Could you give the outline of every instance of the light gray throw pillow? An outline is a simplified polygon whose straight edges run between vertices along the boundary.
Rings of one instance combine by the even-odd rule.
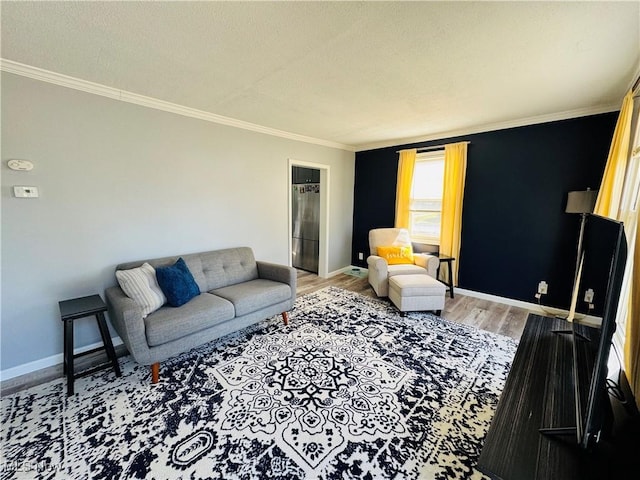
[[[155,270],[150,264],[144,263],[142,266],[132,269],[116,271],[116,277],[120,286],[126,295],[142,308],[143,319],[166,303],[166,298],[159,286],[157,282]]]

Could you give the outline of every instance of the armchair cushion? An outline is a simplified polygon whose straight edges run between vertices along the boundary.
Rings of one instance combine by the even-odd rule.
[[[413,264],[399,264],[397,265],[389,265],[388,270],[388,277],[400,275],[427,274],[428,273],[423,267]]]
[[[387,261],[388,265],[409,264],[414,264],[414,258],[412,248],[411,246],[377,246],[378,255]]]
[[[377,249],[381,246],[411,246],[411,240],[408,231],[405,229],[391,228],[380,228],[378,229],[374,229],[369,232],[369,237],[370,255],[379,255]]]

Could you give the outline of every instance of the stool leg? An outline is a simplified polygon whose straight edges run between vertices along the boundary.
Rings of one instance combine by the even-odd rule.
[[[71,396],[74,395],[74,355],[73,351],[74,347],[73,334],[73,320],[64,320],[64,362],[65,366],[64,368],[67,379],[67,396]]]
[[[67,342],[66,327],[66,323],[67,322],[63,321],[63,376],[66,376],[67,372]]]
[[[121,373],[119,365],[108,329],[106,323],[105,318],[103,312],[98,312],[96,315],[97,322],[106,352],[108,357],[111,362],[117,377],[121,377]]]
[[[448,262],[449,282],[450,294],[450,298],[454,298],[454,288],[453,284],[452,267],[452,260]]]

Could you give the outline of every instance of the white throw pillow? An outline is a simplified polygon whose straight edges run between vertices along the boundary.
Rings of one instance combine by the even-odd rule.
[[[136,302],[142,309],[144,318],[161,307],[166,303],[166,298],[158,285],[154,268],[149,263],[144,263],[142,266],[127,270],[120,270],[116,271],[116,277],[120,286],[126,295]]]

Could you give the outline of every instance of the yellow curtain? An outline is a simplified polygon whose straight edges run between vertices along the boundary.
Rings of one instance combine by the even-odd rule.
[[[633,95],[631,91],[624,98],[622,107],[619,115],[602,181],[594,209],[594,213],[611,218],[617,218],[624,182],[626,170],[626,166],[629,159],[629,153],[631,129],[631,124],[633,112]]]
[[[416,149],[400,150],[398,169],[396,200],[395,228],[409,228],[410,201],[412,182],[417,150]]]
[[[633,94],[631,90],[625,97],[618,119],[595,208],[594,213],[624,222],[628,245],[627,268],[625,274],[618,313],[618,323],[626,324],[624,350],[624,369],[637,402],[640,406],[640,246],[638,222],[638,208],[636,204],[638,192],[638,168],[632,166],[632,156],[630,152],[631,129],[633,116]]]
[[[467,142],[445,145],[445,158],[444,181],[440,242],[440,253],[451,256],[459,260],[460,247],[461,243],[462,211],[467,159]],[[455,261],[452,266],[453,284],[458,285],[458,269],[459,261]]]

